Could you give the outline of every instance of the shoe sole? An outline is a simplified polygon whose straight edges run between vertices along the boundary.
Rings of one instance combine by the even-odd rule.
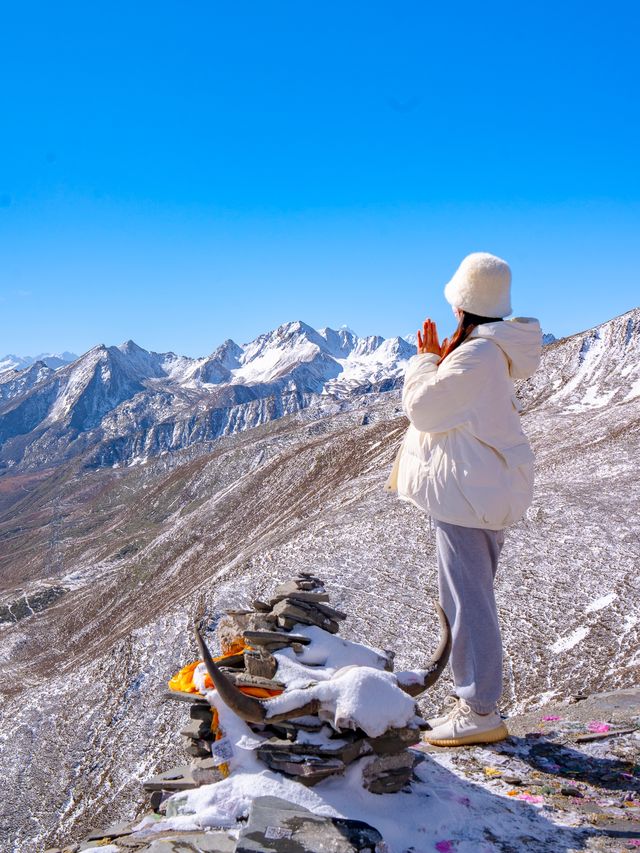
[[[509,737],[509,732],[503,724],[487,731],[456,738],[438,739],[429,739],[428,734],[423,735],[423,740],[428,743],[435,746],[456,746],[493,743]]]

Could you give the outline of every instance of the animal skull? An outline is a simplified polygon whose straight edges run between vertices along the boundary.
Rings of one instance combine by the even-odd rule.
[[[312,699],[296,708],[285,713],[269,715],[269,700],[261,700],[243,693],[235,685],[215,663],[196,623],[194,627],[197,642],[208,673],[220,697],[230,709],[234,711],[241,719],[251,723],[273,723],[303,716],[316,714],[319,708],[318,699]],[[425,670],[412,674],[411,683],[403,683],[398,679],[398,687],[414,698],[435,684],[447,664],[451,648],[451,635],[449,622],[441,606],[436,603],[440,626],[441,636],[439,645]]]

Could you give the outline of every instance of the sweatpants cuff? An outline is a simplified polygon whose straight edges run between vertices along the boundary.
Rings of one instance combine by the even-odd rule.
[[[471,708],[475,712],[481,714],[487,714],[493,712],[497,712],[497,704],[485,705],[479,704],[475,702],[469,702],[467,699],[467,703]]]

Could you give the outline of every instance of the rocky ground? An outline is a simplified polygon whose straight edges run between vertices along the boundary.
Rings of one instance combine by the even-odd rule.
[[[397,796],[400,821],[409,797],[415,809],[425,812],[424,842],[415,843],[415,830],[407,829],[407,847],[388,846],[383,833],[381,842],[342,826],[341,842],[328,842],[337,820],[317,815],[299,823],[304,810],[289,804],[298,816],[299,835],[276,834],[273,827],[287,823],[282,804],[263,797],[257,806],[269,815],[260,835],[254,823],[240,823],[236,828],[154,832],[153,821],[162,819],[151,811],[152,823],[137,831],[140,821],[95,830],[81,842],[54,850],[69,853],[98,847],[110,853],[124,850],[157,853],[262,850],[303,853],[361,850],[397,853],[468,853],[484,851],[547,853],[573,853],[579,851],[622,851],[640,849],[640,687],[588,696],[576,696],[509,719],[510,738],[490,746],[443,749],[424,744],[414,747],[419,757],[410,786],[401,793],[380,795],[380,810],[392,815]],[[446,800],[456,801],[458,819],[442,822],[434,808]],[[252,845],[247,846],[247,828],[252,828]],[[313,789],[321,796],[326,780]]]
[[[420,749],[458,775],[499,795],[526,802],[559,827],[558,847],[539,846],[534,838],[519,850],[580,850],[617,851],[640,848],[640,687],[586,696],[576,695],[564,701],[551,703],[534,712],[508,718],[511,736],[507,741],[484,748],[473,747],[444,749],[424,744]],[[576,827],[580,843],[560,841],[564,833],[561,828]],[[505,842],[496,842],[495,850],[513,850]],[[454,842],[450,850],[457,850]]]

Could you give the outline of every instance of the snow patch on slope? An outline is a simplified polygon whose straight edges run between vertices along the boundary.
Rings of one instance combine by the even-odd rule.
[[[611,592],[593,601],[585,607],[585,612],[588,613],[595,612],[609,606],[617,597],[617,593]]]
[[[590,627],[582,626],[574,630],[570,635],[561,638],[551,645],[550,648],[555,655],[571,649],[584,639],[590,632]]]

